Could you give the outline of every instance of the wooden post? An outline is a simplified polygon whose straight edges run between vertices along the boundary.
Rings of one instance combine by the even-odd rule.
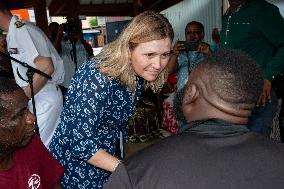
[[[139,5],[138,4],[139,0],[133,0],[133,16],[135,16],[139,14]]]
[[[47,34],[48,24],[47,16],[46,1],[44,0],[36,0],[38,1],[33,1],[35,2],[34,5],[34,9],[36,24],[43,32]]]
[[[80,5],[79,0],[64,0],[64,2],[66,6],[65,5],[65,10],[67,14],[66,16],[74,17],[78,17],[79,15],[79,9]]]

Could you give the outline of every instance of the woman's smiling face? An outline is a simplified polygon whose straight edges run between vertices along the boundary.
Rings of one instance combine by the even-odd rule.
[[[167,65],[170,57],[171,41],[169,38],[164,38],[166,39],[155,40],[143,43],[141,43],[130,52],[131,54],[131,64],[136,74],[142,78],[143,78],[148,81],[154,81]]]

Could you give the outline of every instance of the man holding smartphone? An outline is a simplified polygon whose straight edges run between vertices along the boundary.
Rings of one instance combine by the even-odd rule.
[[[202,23],[196,21],[192,21],[187,24],[185,28],[185,41],[181,41],[177,40],[173,48],[173,53],[169,61],[168,66],[169,72],[170,74],[175,73],[177,74],[177,92],[179,92],[185,85],[187,83],[188,77],[190,73],[194,67],[196,65],[208,55],[211,54],[210,45],[204,42],[203,43],[204,35],[204,27]],[[178,127],[182,127],[184,124],[182,120],[176,121],[175,116],[173,109],[173,100],[176,94],[172,94],[164,101],[163,105],[164,109],[163,118],[163,126],[169,130],[174,133],[177,131]]]

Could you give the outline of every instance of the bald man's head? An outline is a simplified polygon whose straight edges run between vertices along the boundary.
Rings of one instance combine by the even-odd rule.
[[[219,52],[207,58],[195,67],[190,75],[188,83],[185,90],[183,101],[183,112],[187,121],[187,113],[199,117],[196,111],[202,111],[203,115],[201,118],[221,118],[220,116],[226,115],[234,120],[242,119],[243,120],[248,118],[261,92],[263,84],[263,74],[260,67],[256,63],[255,61],[245,54],[236,50],[220,50]],[[194,114],[190,112],[195,111]]]

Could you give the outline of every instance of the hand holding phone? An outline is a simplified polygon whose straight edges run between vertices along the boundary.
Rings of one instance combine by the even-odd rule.
[[[198,50],[199,42],[189,41],[179,41],[180,44],[182,44],[184,52],[185,51],[196,51]]]

